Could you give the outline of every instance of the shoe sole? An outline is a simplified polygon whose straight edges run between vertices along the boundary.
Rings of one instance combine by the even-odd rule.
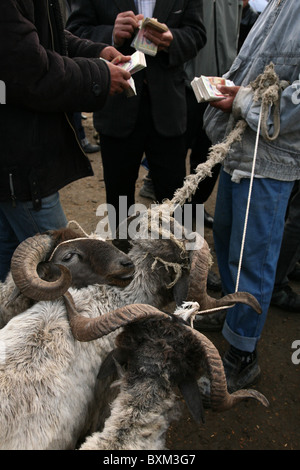
[[[236,391],[244,389],[248,389],[260,382],[261,376],[261,370],[259,366],[258,367],[258,372],[257,374],[251,381],[244,385],[240,386],[239,386],[236,388],[234,388],[228,387],[228,391],[230,394],[235,392]]]

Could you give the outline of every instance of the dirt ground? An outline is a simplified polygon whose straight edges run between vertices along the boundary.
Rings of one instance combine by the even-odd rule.
[[[171,425],[167,438],[167,445],[170,450],[300,450],[300,365],[292,363],[292,355],[295,351],[292,347],[293,342],[300,339],[300,314],[291,314],[275,308],[270,308],[266,324],[258,347],[259,361],[262,371],[261,381],[254,387],[264,394],[271,404],[267,409],[253,399],[240,404],[234,409],[221,413],[215,413],[207,409],[205,413],[206,423],[199,426],[194,423],[184,405],[181,419]],[[105,202],[105,195],[100,152],[89,155],[96,176],[83,179],[64,188],[61,192],[61,200],[68,219],[77,221],[87,233],[95,232],[99,219],[95,212],[99,205]],[[221,355],[227,349],[227,345],[220,332],[205,333],[218,349]],[[93,136],[92,116],[87,113],[87,119],[84,123],[87,135],[91,142],[95,142]],[[140,176],[137,186],[136,199],[147,206],[151,201],[138,196],[145,170],[141,168]],[[206,209],[213,215],[216,191],[214,191],[206,205]],[[211,229],[205,229],[205,237],[214,253]],[[296,292],[300,293],[300,283],[290,283]],[[216,261],[213,268],[217,272]],[[299,362],[300,352],[297,356]]]

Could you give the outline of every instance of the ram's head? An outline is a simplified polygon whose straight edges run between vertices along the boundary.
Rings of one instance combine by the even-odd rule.
[[[119,228],[116,239],[113,243],[120,249],[129,255],[132,260],[139,260],[143,254],[148,256],[148,270],[155,266],[163,282],[162,272],[166,269],[173,270],[173,279],[169,286],[169,295],[164,294],[168,301],[174,300],[179,307],[185,301],[196,301],[200,306],[200,312],[211,313],[221,308],[230,307],[238,303],[243,303],[249,305],[260,315],[261,308],[256,298],[247,292],[236,292],[228,294],[219,299],[212,298],[207,292],[207,283],[208,273],[212,265],[212,256],[207,242],[199,233],[186,230],[169,212],[160,214],[159,211],[164,209],[162,205],[156,209],[142,213],[137,213],[125,220]],[[142,261],[146,267],[146,261]]]
[[[203,372],[207,374],[211,384],[210,400],[212,409],[218,411],[229,409],[244,399],[253,398],[261,402],[264,406],[268,406],[268,400],[261,394],[254,389],[240,390],[231,394],[228,392],[223,363],[216,347],[207,337],[189,326],[182,319],[159,310],[152,306],[143,304],[132,304],[121,307],[95,318],[88,318],[78,314],[71,296],[67,293],[64,297],[69,319],[71,330],[75,339],[83,342],[96,340],[118,329],[123,328],[116,340],[117,348],[111,351],[103,363],[99,375],[102,379],[111,374],[117,362],[121,365],[127,364],[128,374],[128,380],[135,382],[151,377],[159,383],[163,384],[166,380],[174,386],[178,386],[182,393],[192,414],[197,421],[203,418],[202,400],[197,382]]]
[[[80,237],[69,228],[56,231],[50,231],[27,239],[18,246],[14,253],[11,264],[11,273],[18,290],[26,296],[36,301],[45,300],[53,300],[64,294],[70,287],[81,288],[91,284],[105,284],[123,287],[131,282],[134,272],[134,265],[128,256],[108,242],[94,238]]]

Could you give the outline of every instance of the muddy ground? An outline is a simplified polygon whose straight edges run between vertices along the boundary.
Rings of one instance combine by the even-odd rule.
[[[205,415],[206,423],[200,426],[195,424],[183,404],[183,413],[181,419],[171,425],[167,438],[168,448],[172,450],[300,450],[300,365],[292,363],[292,355],[295,351],[292,347],[293,342],[300,339],[300,314],[293,314],[274,308],[270,308],[266,324],[258,347],[259,361],[262,371],[262,378],[255,388],[264,394],[270,402],[269,409],[252,400],[241,403],[234,409],[218,414],[206,409]],[[99,205],[105,202],[105,195],[100,152],[89,155],[96,176],[83,179],[64,188],[61,192],[62,203],[69,221],[75,219],[87,233],[95,232],[99,219],[95,212]],[[220,332],[205,333],[217,347],[221,355],[228,347]],[[84,124],[88,138],[94,143],[93,134],[92,117],[88,114]],[[139,197],[139,192],[145,171],[142,167],[137,185],[137,201],[147,205],[152,201]],[[208,211],[213,214],[216,191],[214,191],[206,205]],[[205,229],[205,236],[214,254],[214,250],[211,229]],[[300,283],[290,283],[293,288],[300,294]],[[216,262],[212,268],[218,273]],[[300,359],[300,351],[297,357]]]

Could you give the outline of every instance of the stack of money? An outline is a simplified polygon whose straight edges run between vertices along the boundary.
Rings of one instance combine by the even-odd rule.
[[[208,101],[217,101],[225,98],[225,96],[217,89],[217,85],[235,86],[233,85],[235,84],[231,81],[221,77],[209,77],[201,75],[200,77],[195,77],[191,83],[191,85],[198,103]]]
[[[131,46],[135,48],[135,49],[151,56],[156,56],[158,49],[157,45],[152,42],[145,37],[144,33],[146,27],[150,27],[160,32],[164,32],[168,31],[168,27],[165,25],[159,22],[154,18],[145,18],[140,24],[138,32],[132,42]]]
[[[142,51],[137,51],[131,55],[131,58],[129,62],[127,62],[120,64],[119,65],[124,69],[131,73],[131,75],[141,70],[147,66],[146,62],[145,55]]]

